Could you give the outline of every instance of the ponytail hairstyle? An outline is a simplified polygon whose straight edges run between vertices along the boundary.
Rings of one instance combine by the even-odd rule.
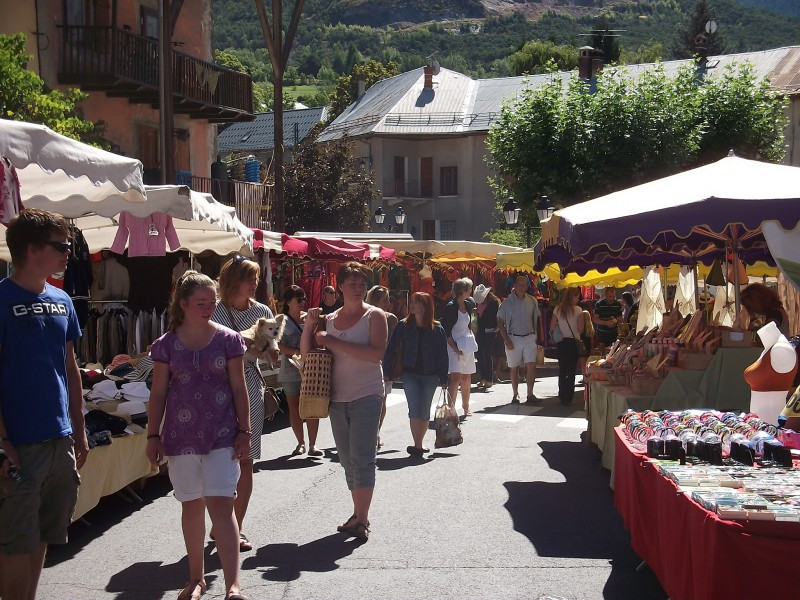
[[[187,301],[195,292],[198,288],[208,288],[212,289],[216,292],[216,284],[207,276],[194,270],[187,270],[179,279],[176,284],[171,299],[168,312],[169,320],[168,329],[174,332],[177,327],[181,325],[184,319],[184,311],[181,305],[181,301]]]

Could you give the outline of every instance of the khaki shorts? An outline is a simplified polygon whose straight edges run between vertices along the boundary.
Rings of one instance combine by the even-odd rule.
[[[513,349],[505,349],[508,367],[513,368],[536,362],[537,348],[535,333],[527,336],[517,336],[509,335],[514,347]]]
[[[80,480],[76,467],[73,440],[70,436],[36,444],[20,445],[15,447],[20,461],[20,481],[0,477],[0,552],[14,555],[31,554],[39,550],[40,543],[53,544],[63,544],[67,542],[67,532],[75,508]]]

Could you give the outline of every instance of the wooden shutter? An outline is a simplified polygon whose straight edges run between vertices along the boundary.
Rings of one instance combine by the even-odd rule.
[[[433,197],[433,157],[422,157],[420,164],[420,197]],[[427,239],[434,239],[432,238],[424,238]]]

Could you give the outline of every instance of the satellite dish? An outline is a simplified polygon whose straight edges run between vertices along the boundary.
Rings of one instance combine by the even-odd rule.
[[[439,61],[435,60],[431,63],[432,70],[433,75],[437,75],[440,73],[441,67]]]
[[[716,32],[717,28],[717,23],[713,20],[709,20],[705,25],[705,30],[708,34],[712,34]]]

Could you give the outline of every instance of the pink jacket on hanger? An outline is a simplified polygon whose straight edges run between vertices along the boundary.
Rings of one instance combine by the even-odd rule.
[[[169,242],[170,249],[174,251],[180,249],[180,243],[172,221],[172,217],[163,213],[154,213],[147,217],[140,218],[134,216],[127,212],[122,212],[119,216],[119,228],[111,248],[114,253],[123,254],[128,241],[128,257],[145,256],[166,256],[166,243]]]

